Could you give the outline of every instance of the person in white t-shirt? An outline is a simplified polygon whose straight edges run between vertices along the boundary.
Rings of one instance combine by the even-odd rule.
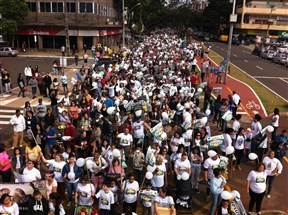
[[[156,167],[154,171],[153,172],[153,179],[152,177],[151,182],[154,191],[155,190],[156,190],[163,186],[168,185],[167,172],[165,164],[163,162],[163,157],[160,155],[158,155],[156,159]]]
[[[257,153],[257,144],[253,139],[260,131],[261,133],[262,127],[262,126],[260,122],[262,118],[259,114],[255,114],[255,115],[251,124],[252,133],[253,135],[251,145],[251,152],[256,153]]]
[[[232,122],[232,127],[235,133],[237,133],[240,127],[240,122],[239,121],[242,117],[242,115],[241,114],[237,114],[235,118],[234,119],[233,124]]]
[[[235,154],[234,152],[236,159],[236,168],[240,170],[241,170],[240,164],[242,157],[243,153],[245,156],[246,151],[245,150],[246,141],[245,134],[245,129],[241,127],[240,127],[235,137],[234,138],[233,143],[234,141]],[[233,165],[232,169],[235,170],[235,166]]]
[[[27,178],[28,176],[30,180],[26,180],[25,182],[30,182],[34,181],[39,180],[41,179],[41,175],[39,170],[34,167],[34,165],[33,161],[29,161],[28,160],[27,165],[24,169],[23,172],[24,178],[27,174]]]
[[[226,154],[226,148],[230,146],[232,146],[232,138],[231,136],[233,135],[234,131],[232,128],[226,128],[224,135],[224,144],[221,145],[220,148],[223,156],[227,155]]]
[[[279,126],[279,124],[280,112],[278,108],[276,108],[275,107],[274,112],[271,118],[271,125],[272,125],[274,129],[272,133],[271,134],[271,140],[274,141],[276,136],[277,130]]]
[[[167,196],[167,191],[165,187],[161,187],[160,189],[159,187],[159,195],[155,197],[154,203],[155,215],[161,215],[160,208],[168,208],[170,211],[169,215],[174,215],[175,213],[175,208],[174,206],[175,204],[172,196]]]
[[[279,176],[281,174],[283,167],[283,166],[280,161],[276,158],[275,157],[275,153],[274,151],[270,151],[268,155],[268,156],[263,159],[263,162],[266,168],[267,174],[267,182],[268,186],[267,193],[267,198],[270,198],[271,196],[272,186],[275,179],[275,177]]]
[[[182,175],[182,173],[187,172],[190,176],[191,174],[191,165],[186,152],[183,152],[181,158],[176,160],[175,164],[174,165],[174,171],[176,175]]]
[[[57,192],[57,182],[54,177],[54,175],[52,171],[51,171],[45,174],[45,176],[46,190],[47,200],[49,200],[49,197],[52,192]]]
[[[52,192],[49,196],[49,211],[52,215],[53,214],[65,215],[66,213],[62,204],[61,203],[61,198],[60,194],[56,192]]]
[[[123,212],[125,212],[127,207],[131,207],[133,212],[137,213],[136,212],[137,206],[137,197],[139,189],[139,184],[136,180],[135,182],[135,178],[133,174],[131,174],[128,176],[128,180],[127,180],[122,184],[121,191],[124,192],[123,208]]]
[[[132,153],[133,140],[132,136],[129,132],[129,128],[125,128],[124,133],[121,133],[116,137],[120,139],[120,145],[123,146],[124,152],[125,152],[126,160],[128,160],[128,157],[129,153]]]
[[[152,187],[152,186],[151,182],[146,182],[145,187],[146,187],[145,190],[139,192],[141,192],[140,194],[141,198],[140,198],[142,202],[142,210],[145,215],[148,213],[148,215],[152,215],[153,213],[153,207],[154,200],[156,196],[157,194],[158,196],[158,192],[151,189]]]
[[[144,138],[144,121],[141,120],[141,117],[137,118],[137,122],[136,120],[132,125],[133,133],[133,141],[136,145],[140,139],[143,138]]]
[[[95,196],[98,200],[99,198],[99,204],[100,214],[110,214],[112,209],[112,206],[115,202],[114,196],[113,192],[109,189],[108,184],[104,183],[102,184],[102,188]]]
[[[93,197],[95,194],[95,188],[93,184],[88,182],[90,181],[89,180],[87,175],[80,177],[80,182],[82,182],[78,184],[77,187],[75,195],[75,204],[78,204],[87,206],[91,206],[93,203],[94,202]]]
[[[253,208],[256,202],[256,211],[258,215],[260,214],[262,201],[265,195],[266,190],[266,186],[267,172],[265,169],[265,164],[263,163],[258,163],[255,169],[250,172],[247,178],[247,185],[246,189],[250,196],[248,214],[252,214]]]
[[[11,196],[10,198],[9,194],[3,194],[1,197],[0,202],[1,200],[0,210],[0,214],[18,215],[19,215],[19,208],[17,203],[12,201]]]

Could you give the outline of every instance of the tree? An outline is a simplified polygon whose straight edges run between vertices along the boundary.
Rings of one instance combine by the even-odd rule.
[[[25,0],[0,0],[0,13],[2,17],[1,21],[0,22],[1,32],[6,40],[7,40],[11,43],[14,39],[16,34],[18,24],[22,22],[23,22],[24,18],[28,15],[29,11],[28,6]]]

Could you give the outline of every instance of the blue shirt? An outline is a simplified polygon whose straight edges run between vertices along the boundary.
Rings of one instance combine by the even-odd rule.
[[[55,135],[55,131],[53,127],[50,127],[49,131],[47,132],[44,128],[43,132],[43,136],[46,137],[47,137],[46,142],[46,144],[51,145],[55,145],[56,143],[56,142],[55,138],[48,138],[48,136],[53,136]]]

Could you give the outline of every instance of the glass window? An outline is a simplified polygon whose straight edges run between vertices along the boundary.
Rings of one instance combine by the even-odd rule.
[[[63,12],[64,11],[63,8],[63,2],[59,2],[58,5],[58,12]]]
[[[59,13],[64,11],[63,8],[63,2],[52,2],[52,12],[56,12],[55,13],[59,12]]]
[[[76,12],[76,3],[67,2],[66,4],[67,10],[67,12],[74,13]]]
[[[80,6],[80,13],[93,13],[93,3],[81,3],[79,4]]]
[[[36,2],[27,2],[28,7],[30,12],[36,12]]]
[[[40,12],[51,12],[51,6],[49,2],[40,2]]]

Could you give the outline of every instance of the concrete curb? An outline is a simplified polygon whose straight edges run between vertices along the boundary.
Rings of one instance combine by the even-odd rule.
[[[32,57],[36,58],[38,57],[39,58],[60,58],[63,56],[56,55],[52,56],[54,55],[44,55],[38,54],[40,55],[17,55],[17,57],[21,57],[26,58],[24,57],[29,58],[34,58]],[[70,57],[66,57],[64,58],[70,59],[74,59],[73,55],[72,57],[68,56]],[[94,60],[94,58],[92,57],[87,58],[90,60]]]

